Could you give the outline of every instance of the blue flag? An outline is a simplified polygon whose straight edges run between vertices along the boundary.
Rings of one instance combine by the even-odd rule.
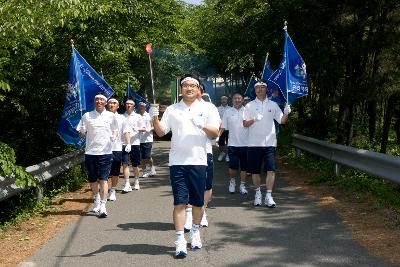
[[[102,92],[108,98],[114,94],[113,90],[104,80],[86,61],[78,52],[74,47],[70,62],[70,66],[67,95],[66,93],[66,99],[58,130],[58,134],[65,143],[74,145],[78,148],[82,148],[85,142],[85,138],[80,138],[78,131],[76,131],[76,127],[84,113],[95,109],[94,98],[97,93]]]
[[[266,56],[264,65],[261,79],[265,81],[267,81],[270,77],[272,75],[273,71],[271,67],[270,63],[268,59],[268,53],[267,56]]]
[[[308,95],[308,85],[307,80],[306,65],[300,54],[299,54],[292,41],[285,27],[285,37],[284,54],[281,61],[279,68],[274,72],[268,80],[270,83],[276,85],[279,89],[288,104],[292,104],[297,98]]]
[[[256,84],[256,80],[254,75],[252,75],[249,81],[245,94],[245,96],[247,96],[252,100],[254,100],[256,97],[254,85]]]
[[[146,111],[148,112],[150,108],[150,103],[143,97],[135,92],[132,88],[129,82],[129,80],[126,89],[127,100],[128,99],[133,98],[133,100],[135,103],[135,110],[136,114],[138,112],[139,102],[147,103],[146,104]]]

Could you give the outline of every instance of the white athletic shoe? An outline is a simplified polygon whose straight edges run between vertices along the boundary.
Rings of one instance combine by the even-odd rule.
[[[134,189],[136,190],[140,190],[139,179],[140,178],[135,178],[134,185]]]
[[[100,198],[97,194],[94,200],[92,212],[93,210],[94,213],[98,213],[100,210]]]
[[[106,208],[106,202],[101,202],[100,206],[99,217],[102,218],[106,218],[108,216]]]
[[[126,182],[124,188],[123,187],[123,192],[127,193],[132,191],[132,188],[129,182]]]
[[[141,177],[146,178],[150,176],[150,170],[146,169],[145,168],[142,172],[142,173]]]
[[[241,183],[240,186],[239,190],[242,195],[248,194],[248,192],[245,186],[246,185]]]
[[[200,230],[198,230],[195,232],[191,231],[190,234],[190,241],[192,250],[197,250],[201,249],[202,245],[201,239],[200,236]]]
[[[203,227],[208,227],[208,222],[206,213],[204,211],[203,217],[202,217],[200,225]]]
[[[223,152],[221,152],[218,157],[218,161],[222,161],[226,154]]]
[[[155,166],[153,166],[151,167],[150,176],[155,176],[156,175],[156,171]]]
[[[175,241],[176,248],[175,257],[178,258],[185,258],[187,255],[187,243],[185,239],[183,238],[180,240]]]
[[[225,161],[228,162],[229,162],[230,159],[229,158],[228,153],[225,158]]]
[[[116,190],[113,188],[111,188],[109,194],[108,199],[111,201],[116,201]]]
[[[229,193],[234,193],[235,191],[236,184],[235,179],[236,178],[231,178],[229,184],[229,189],[228,187]]]
[[[262,203],[262,195],[260,191],[256,191],[255,196],[254,202],[254,206],[260,206]]]
[[[191,231],[193,222],[192,211],[186,210],[185,213],[185,217],[184,232],[186,233]]]
[[[267,196],[266,194],[265,201],[265,205],[269,208],[276,208],[276,203],[274,201],[272,196]]]

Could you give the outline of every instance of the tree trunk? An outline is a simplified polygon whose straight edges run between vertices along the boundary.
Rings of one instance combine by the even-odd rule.
[[[374,141],[376,132],[376,127],[377,109],[377,105],[376,101],[372,100],[373,101],[368,101],[367,105],[368,111],[368,116],[369,122],[368,120],[369,137],[369,141],[372,142]]]
[[[391,124],[391,122],[393,114],[393,110],[395,101],[395,98],[392,94],[389,98],[386,109],[383,126],[382,133],[381,147],[380,152],[382,153],[386,153],[387,149],[389,132]]]
[[[394,128],[396,135],[396,144],[399,145],[400,145],[400,117],[397,117],[394,127]]]

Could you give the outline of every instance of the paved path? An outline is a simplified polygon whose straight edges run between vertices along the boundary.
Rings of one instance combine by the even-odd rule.
[[[194,266],[341,266],[395,266],[371,256],[366,249],[351,239],[351,232],[340,220],[333,210],[319,207],[314,200],[288,186],[280,177],[284,174],[283,169],[279,171],[274,197],[279,208],[252,207],[253,191],[247,197],[227,193],[227,164],[216,162],[214,190],[214,197],[207,212],[210,226],[201,230],[204,248],[197,252],[188,251],[188,258],[178,260],[173,258],[175,235],[171,218],[172,214],[172,198],[169,183],[167,162],[169,142],[156,142],[155,161],[158,166],[156,177],[142,179],[141,190],[125,194],[117,194],[117,202],[108,202],[109,217],[103,220],[91,215],[82,216],[78,221],[71,223],[41,249],[23,263],[22,266]],[[120,189],[124,180],[120,179]]]

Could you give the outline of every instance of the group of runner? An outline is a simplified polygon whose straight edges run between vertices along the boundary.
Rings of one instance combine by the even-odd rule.
[[[146,103],[139,102],[137,114],[134,109],[135,103],[132,99],[127,99],[125,103],[126,112],[123,114],[118,114],[119,102],[116,98],[107,99],[101,92],[95,96],[95,110],[84,114],[78,124],[77,129],[82,137],[86,136],[85,159],[85,164],[88,171],[88,178],[91,189],[94,195],[94,203],[92,211],[96,213],[102,218],[108,217],[106,206],[107,199],[114,202],[116,199],[116,190],[122,165],[122,171],[125,181],[122,191],[126,193],[133,191],[130,181],[130,162],[133,170],[134,180],[133,189],[140,190],[139,177],[146,177],[156,175],[155,165],[154,167],[152,157],[153,130],[151,118],[146,111]],[[111,187],[109,191],[108,180],[111,177]],[[140,176],[139,167],[142,172]]]
[[[220,152],[218,160],[222,161],[224,157],[229,164],[229,182],[228,191],[233,194],[236,189],[236,180],[239,172],[240,181],[239,192],[247,195],[246,182],[246,173],[251,173],[255,192],[254,205],[262,205],[261,180],[260,176],[262,164],[263,170],[267,175],[266,186],[265,205],[270,208],[276,207],[272,194],[275,177],[275,149],[277,144],[274,120],[281,124],[287,123],[290,106],[286,105],[283,112],[277,104],[267,98],[267,83],[259,82],[255,84],[256,99],[244,106],[245,99],[241,93],[237,92],[232,95],[232,107],[228,107],[228,99],[225,95],[221,99],[221,106],[217,109],[212,103],[203,101],[204,86],[198,78],[192,75],[185,75],[180,81],[182,100],[166,108],[160,121],[158,105],[153,105],[147,114],[145,103],[139,103],[139,113],[134,112],[134,100],[125,101],[126,112],[124,115],[118,114],[118,100],[114,98],[108,99],[102,94],[95,95],[95,110],[84,114],[77,128],[81,135],[86,135],[85,163],[89,173],[89,182],[94,195],[94,204],[93,211],[98,212],[99,217],[107,217],[106,207],[107,197],[111,200],[116,200],[115,192],[122,163],[125,184],[122,190],[126,192],[133,191],[129,179],[129,157],[133,168],[134,178],[134,189],[139,189],[139,165],[143,171],[147,162],[151,168],[141,176],[155,175],[155,171],[151,157],[151,145],[153,141],[153,130],[160,137],[172,131],[171,146],[169,156],[169,171],[174,203],[173,220],[175,228],[176,258],[187,257],[187,243],[190,243],[193,250],[202,249],[200,226],[207,227],[208,225],[205,209],[212,196],[213,167],[212,140],[218,138]],[[109,195],[107,180],[110,174],[112,183]],[[185,240],[185,232],[190,232],[189,240]],[[109,111],[105,109],[107,102]]]

